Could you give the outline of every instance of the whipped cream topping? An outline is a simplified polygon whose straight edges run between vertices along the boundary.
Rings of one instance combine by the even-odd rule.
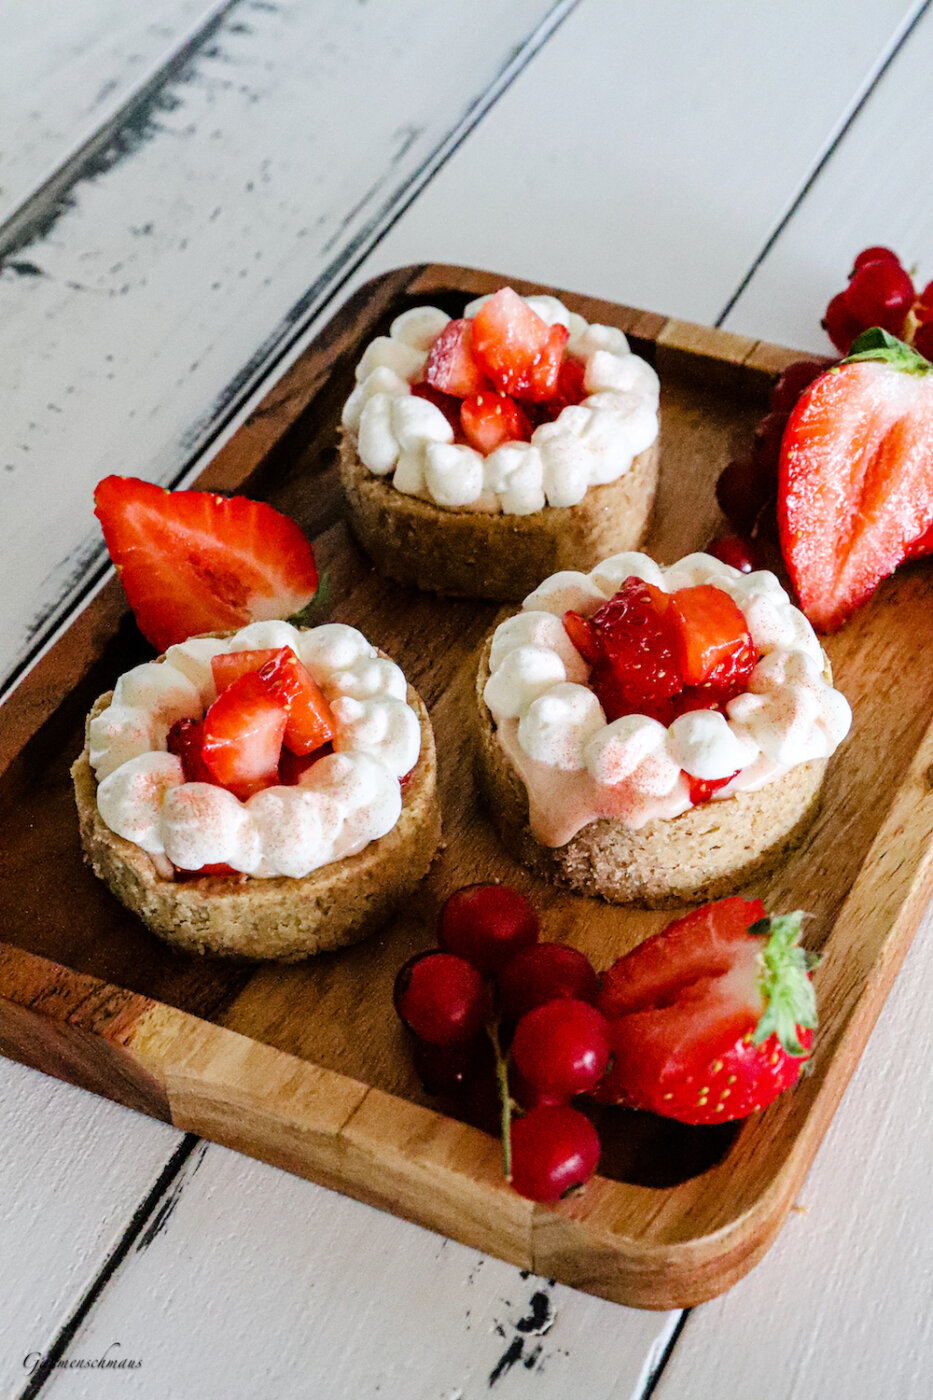
[[[378,337],[367,348],[356,370],[357,383],[343,410],[342,423],[356,437],[359,458],[372,474],[389,479],[396,489],[447,508],[519,515],[535,513],[546,506],[565,507],[579,504],[590,487],[619,479],[658,436],[659,384],[653,368],[629,350],[626,336],[617,328],[588,323],[552,296],[531,296],[524,300],[549,325],[560,323],[568,328],[567,354],[584,364],[584,402],[565,408],[554,422],[536,427],[530,442],[507,442],[486,456],[468,445],[455,443],[452,427],[439,407],[412,394],[412,385],[423,379],[430,346],[451,318],[435,307],[417,307],[395,318],[388,336]],[[481,297],[466,305],[463,316],[472,318],[489,297]]]
[[[138,666],[118,679],[110,705],[90,723],[89,758],[98,780],[98,809],[106,825],[159,860],[162,856],[181,869],[196,870],[207,864],[224,864],[253,877],[300,876],[359,851],[394,828],[403,807],[399,779],[414,767],[421,749],[419,718],[407,703],[407,683],[399,666],[379,656],[360,631],[336,622],[305,631],[281,621],[254,622],[226,638],[195,637],[168,649],[163,660]],[[323,756],[304,772],[296,785],[271,787],[242,802],[229,791],[211,784],[185,781],[181,760],[165,750],[171,724],[182,718],[201,719],[216,697],[210,659],[218,653],[291,647],[329,700],[337,727],[332,754]]]
[[[542,845],[562,846],[588,823],[607,816],[636,829],[656,818],[673,818],[692,807],[685,773],[705,781],[737,776],[711,796],[713,802],[762,787],[801,763],[829,757],[846,736],[852,720],[849,704],[825,679],[826,661],[813,629],[770,571],[744,573],[706,554],[694,553],[664,570],[645,554],[629,552],[610,557],[587,574],[565,570],[546,579],[494,633],[484,698],[497,723],[498,741],[528,790],[531,829]],[[725,713],[698,710],[680,716],[668,727],[645,715],[628,715],[608,723],[596,696],[585,683],[589,670],[563,630],[561,618],[568,608],[590,617],[633,575],[666,591],[711,583],[729,595],[741,610],[760,658],[744,692],[727,703]]]

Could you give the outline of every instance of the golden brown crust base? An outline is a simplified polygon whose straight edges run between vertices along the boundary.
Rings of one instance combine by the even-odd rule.
[[[159,875],[148,853],[109,830],[98,813],[96,779],[90,765],[87,744],[72,768],[82,844],[89,866],[119,900],[161,938],[188,952],[291,962],[358,942],[386,919],[401,900],[411,893],[430,867],[440,839],[440,817],[436,794],[436,760],[433,733],[427,712],[417,693],[409,686],[408,701],[418,714],[422,736],[421,754],[404,797],[402,813],[394,829],[356,854],[318,869],[304,878],[238,879],[231,877],[204,877],[176,883]],[[87,723],[111,701],[109,693],[96,702]]]
[[[381,573],[400,582],[446,596],[520,601],[550,574],[567,569],[586,571],[613,554],[637,548],[647,532],[656,493],[658,470],[658,440],[635,459],[629,471],[615,482],[590,488],[579,505],[566,508],[548,507],[531,515],[519,516],[444,509],[434,503],[402,494],[387,481],[370,473],[358,459],[355,435],[343,433],[338,466],[354,534]]]
[[[477,776],[491,818],[506,848],[516,859],[545,879],[611,902],[657,908],[721,898],[777,865],[785,853],[802,840],[817,815],[826,760],[808,761],[756,792],[741,792],[729,799],[705,803],[669,820],[656,820],[635,831],[610,818],[592,822],[561,848],[540,845],[530,831],[526,788],[511,766],[497,739],[495,722],[483,699],[491,637],[484,646],[477,681]]]

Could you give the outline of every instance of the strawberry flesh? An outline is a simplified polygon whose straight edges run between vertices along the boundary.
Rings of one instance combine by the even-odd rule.
[[[804,392],[790,418],[782,446],[778,487],[778,520],[782,552],[804,613],[819,631],[836,630],[918,546],[925,551],[933,520],[933,373],[906,373],[874,359],[845,364],[819,378]]]
[[[468,318],[449,322],[435,340],[429,351],[426,369],[426,379],[429,386],[448,395],[465,398],[476,394],[489,385],[487,373],[474,354],[474,325]]]
[[[299,659],[290,648],[284,647],[262,666],[258,675],[271,696],[287,712],[287,723],[284,734],[284,746],[293,753],[302,756],[312,754],[336,735],[336,724],[330,707],[322,692]]]
[[[464,400],[460,409],[461,424],[467,443],[486,456],[507,441],[515,440],[524,441],[530,440],[531,430],[527,419],[519,406],[509,396],[486,391]]]
[[[211,671],[218,696],[231,684],[242,676],[251,672],[257,672],[269,661],[277,657],[279,653],[279,648],[219,653],[211,658]]]
[[[727,688],[741,657],[753,650],[744,615],[729,595],[713,585],[701,585],[677,590],[671,596],[669,619],[673,629],[676,651],[684,681],[688,685],[698,686],[707,683],[718,689]]]
[[[529,390],[532,370],[545,355],[552,330],[547,323],[511,288],[502,288],[481,307],[473,322],[472,341],[473,353],[497,389],[505,395]]]
[[[217,699],[209,709],[203,723],[202,757],[214,781],[244,800],[267,787],[278,784],[278,766],[288,719],[287,709],[272,695],[259,673],[251,672],[234,681]]]
[[[296,523],[264,503],[202,491],[170,492],[138,479],[109,476],[95,488],[95,512],[102,525],[105,541],[140,629],[148,641],[160,651],[200,632],[234,630],[253,620],[286,617],[306,606],[317,589],[318,577],[311,546]]]

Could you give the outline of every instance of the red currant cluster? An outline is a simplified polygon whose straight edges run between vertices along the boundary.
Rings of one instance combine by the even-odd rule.
[[[822,324],[833,343],[842,355],[846,355],[855,339],[866,330],[876,326],[913,345],[923,355],[929,358],[933,353],[933,281],[917,294],[911,277],[893,251],[885,247],[874,246],[864,250],[857,256],[846,288],[831,299],[826,309]]]
[[[599,1135],[588,1117],[570,1104],[570,1099],[593,1090],[605,1074],[610,1056],[607,1022],[594,1005],[599,988],[596,973],[585,955],[565,944],[539,942],[539,920],[529,901],[508,886],[480,883],[454,892],[443,906],[438,922],[438,949],[417,954],[402,966],[395,981],[394,1002],[397,1014],[414,1037],[414,1064],[427,1091],[436,1094],[467,1094],[476,1078],[494,1073],[499,1099],[505,1175],[519,1193],[535,1201],[555,1201],[586,1182],[595,1172],[600,1152]]]
[[[739,534],[746,537],[756,532],[764,515],[772,507],[776,497],[781,443],[789,417],[802,392],[828,368],[830,361],[809,359],[792,362],[775,382],[770,396],[769,411],[758,422],[751,451],[731,460],[720,474],[716,487],[716,497],[722,512]],[[743,546],[743,558],[753,567],[761,567],[753,542],[747,538],[738,542]],[[711,546],[709,552],[745,570],[742,563]],[[734,554],[740,552],[735,546],[731,546]]]

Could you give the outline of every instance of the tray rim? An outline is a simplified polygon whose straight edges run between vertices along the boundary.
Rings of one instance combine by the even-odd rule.
[[[933,888],[933,726],[930,721],[829,932],[815,983],[826,1007],[832,990],[852,986],[821,1029],[811,1076],[743,1126],[725,1159],[698,1177],[671,1188],[639,1187],[597,1176],[580,1197],[550,1207],[518,1197],[501,1179],[497,1141],[458,1121],[188,1013],[0,941],[0,1053],[382,1208],[517,1264],[620,1303],[653,1308],[687,1307],[722,1292],[751,1268],[773,1243],[863,1049]],[[330,363],[366,334],[339,336],[340,323],[379,319],[397,298],[442,291],[480,294],[508,282],[526,294],[556,290],[524,279],[440,264],[414,264],[373,277],[341,305],[192,483],[204,489],[235,489],[256,472],[325,382]],[[759,393],[799,351],[557,289],[566,303],[617,325],[650,348],[661,372],[698,373],[722,388]],[[88,672],[127,610],[115,575],[85,604],[0,706],[1,775]],[[760,1185],[725,1214],[720,1208],[738,1155]],[[627,1232],[627,1222],[646,1215],[662,1223],[654,1239]],[[885,929],[873,954],[859,931]],[[776,1165],[772,1160],[779,1140],[789,1139],[789,1150]],[[855,981],[850,963],[861,948]]]

